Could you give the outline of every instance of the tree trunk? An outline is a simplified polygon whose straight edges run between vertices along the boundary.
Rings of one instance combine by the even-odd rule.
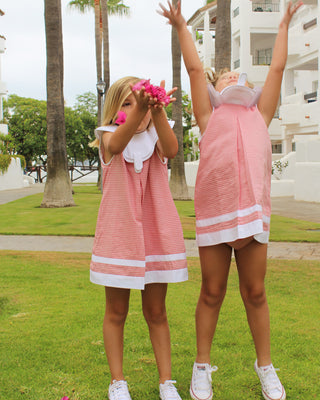
[[[104,81],[106,84],[106,91],[107,91],[110,85],[110,74],[109,53],[109,36],[108,17],[108,13],[107,0],[101,0],[102,25],[103,29],[102,28],[103,36],[103,75]]]
[[[183,138],[182,111],[181,73],[181,51],[177,33],[175,29],[172,29],[171,43],[172,49],[172,59],[173,81],[173,87],[178,87],[178,89],[174,95],[177,100],[172,105],[172,117],[175,122],[174,131],[178,140],[179,148],[178,152],[175,158],[171,160],[171,169],[170,182],[169,182],[171,193],[174,199],[181,200],[185,200],[190,199],[186,182],[184,163]],[[173,5],[177,5],[178,0],[173,0]]]
[[[95,0],[95,5],[94,9],[95,13],[95,36],[96,58],[96,66],[97,78],[97,82],[101,80],[102,78],[102,24],[100,8],[100,0]],[[98,92],[97,94],[98,104],[98,126],[102,125],[101,124],[102,118],[102,107],[101,96]]]
[[[62,31],[61,0],[45,0],[45,18],[47,61],[47,178],[41,207],[60,207],[75,206],[72,195],[72,186],[68,171],[64,110],[63,77],[63,50]]]
[[[216,21],[215,44],[215,69],[218,73],[222,68],[231,68],[231,32],[230,9],[230,0],[217,0],[217,16]]]

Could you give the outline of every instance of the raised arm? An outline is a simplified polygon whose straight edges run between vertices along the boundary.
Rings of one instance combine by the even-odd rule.
[[[203,68],[190,32],[189,31],[185,20],[181,13],[181,5],[179,1],[176,9],[168,0],[168,10],[160,3],[161,10],[159,14],[164,16],[172,26],[176,29],[178,36],[185,66],[190,80],[192,102],[193,104],[193,111],[198,125],[202,134],[205,130],[212,111]]]
[[[304,4],[301,0],[294,6],[290,0],[287,9],[280,23],[278,32],[274,46],[272,59],[270,67],[262,92],[258,105],[258,107],[268,127],[274,115],[279,99],[283,74],[287,60],[288,46],[288,31],[290,22],[295,12]]]

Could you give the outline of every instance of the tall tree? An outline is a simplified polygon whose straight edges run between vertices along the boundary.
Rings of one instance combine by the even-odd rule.
[[[217,0],[217,16],[216,21],[215,44],[215,70],[219,71],[224,68],[231,68],[231,31],[230,8],[230,0]]]
[[[63,207],[75,205],[72,196],[72,186],[68,171],[64,110],[63,75],[63,52],[62,29],[61,0],[45,0],[45,24],[46,38],[47,60],[47,166],[47,178],[41,207]]]
[[[108,15],[119,15],[117,16],[129,15],[129,7],[123,4],[123,0],[71,0],[68,4],[70,8],[75,8],[82,13],[84,13],[90,10],[94,9],[95,21],[95,37],[96,59],[96,65],[97,81],[103,79],[106,84],[106,89],[108,89],[110,82],[109,48],[109,38]],[[98,93],[98,125],[101,121],[102,111],[102,107],[100,95]]]
[[[175,158],[171,160],[171,172],[169,185],[173,198],[182,200],[189,199],[188,188],[186,182],[184,163],[183,138],[182,111],[182,102],[181,79],[181,51],[177,33],[175,29],[172,28],[171,39],[172,65],[173,87],[178,87],[178,89],[174,95],[177,100],[172,105],[172,117],[175,122],[174,131],[178,140],[179,148],[178,152]],[[173,5],[177,7],[178,0],[173,0]]]

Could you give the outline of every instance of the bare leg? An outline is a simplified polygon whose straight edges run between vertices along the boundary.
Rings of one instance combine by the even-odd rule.
[[[202,275],[202,284],[196,312],[197,355],[196,363],[206,363],[210,364],[210,353],[212,342],[216,327],[221,306],[224,299],[227,287],[227,283],[230,266],[232,250],[231,247],[225,244],[205,247],[199,247],[199,251]]]
[[[271,363],[270,350],[270,329],[269,312],[266,295],[264,281],[267,265],[267,244],[261,244],[254,240],[239,250],[235,250],[235,254],[239,276],[241,294],[246,310],[248,322],[250,327],[254,342],[259,366],[267,365]]]
[[[117,288],[105,287],[106,301],[106,307],[103,328],[104,344],[111,375],[111,380],[124,380],[123,371],[123,336],[124,326],[128,312],[129,304],[130,290]]]
[[[149,333],[154,352],[159,374],[159,379],[160,383],[164,383],[167,380],[171,380],[171,355],[170,334],[166,311],[165,298],[166,300],[167,287],[167,283],[155,283],[153,284],[149,284],[145,286],[145,290],[142,291],[142,303],[143,313],[149,329]]]

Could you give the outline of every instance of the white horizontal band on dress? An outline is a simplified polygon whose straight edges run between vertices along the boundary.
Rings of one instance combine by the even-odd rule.
[[[172,261],[182,260],[186,259],[186,253],[180,253],[176,254],[160,255],[152,255],[146,256],[146,262],[153,262]]]
[[[239,225],[235,227],[228,229],[222,230],[215,232],[210,232],[201,234],[197,234],[196,238],[198,246],[201,247],[209,246],[221,243],[226,243],[235,241],[235,240],[253,236],[257,234],[263,233],[263,224],[262,220],[256,220],[244,225]]]
[[[137,267],[144,268],[145,266],[145,261],[138,260],[118,259],[103,257],[97,256],[93,254],[92,255],[92,261],[95,262],[104,264],[117,265],[122,266]]]
[[[215,217],[205,219],[197,220],[196,221],[196,226],[199,227],[204,227],[217,224],[223,222],[231,221],[232,220],[238,217],[244,217],[251,214],[255,212],[261,212],[263,208],[259,205],[257,204],[253,206],[246,209],[240,210]]]
[[[186,281],[188,280],[188,272],[187,268],[183,268],[183,269],[172,270],[162,271],[150,271],[146,272],[145,277],[145,284],[158,283],[174,283]]]
[[[144,277],[133,277],[121,275],[117,275],[101,273],[90,270],[90,281],[93,283],[109,287],[123,288],[126,289],[140,289],[140,290],[144,289],[145,279]]]

